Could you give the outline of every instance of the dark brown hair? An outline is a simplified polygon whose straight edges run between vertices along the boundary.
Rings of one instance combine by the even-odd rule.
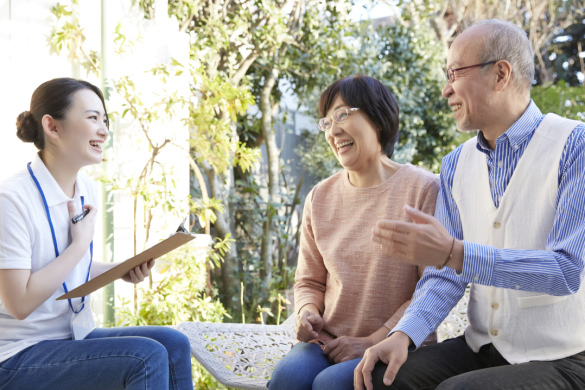
[[[16,122],[17,134],[18,138],[25,142],[32,142],[39,150],[43,150],[45,146],[44,132],[42,126],[42,119],[44,115],[49,115],[55,119],[60,120],[64,119],[73,102],[73,95],[78,91],[84,89],[88,89],[96,93],[102,102],[105,111],[105,102],[102,93],[99,88],[86,81],[69,78],[56,78],[43,83],[34,92],[32,96],[29,111],[25,111],[18,115]],[[109,121],[105,124],[109,127]],[[106,118],[108,118],[107,111]]]
[[[378,130],[378,140],[384,153],[390,158],[394,151],[394,146],[398,139],[399,129],[399,108],[396,100],[390,90],[379,81],[373,78],[363,75],[356,75],[337,80],[322,93],[319,100],[319,111],[321,116],[324,117],[330,109],[335,99],[340,95],[344,102],[351,107],[359,108],[370,120]]]

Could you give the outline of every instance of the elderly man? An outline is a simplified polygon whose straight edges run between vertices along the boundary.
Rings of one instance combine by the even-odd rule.
[[[534,74],[533,51],[524,31],[509,22],[488,20],[476,23],[457,37],[449,50],[447,80],[442,94],[448,100],[459,129],[463,131],[480,130],[478,136],[461,146],[444,158],[441,171],[441,187],[436,209],[436,219],[407,207],[405,211],[414,222],[379,221],[371,237],[385,252],[397,254],[403,261],[429,266],[417,286],[412,303],[402,319],[385,340],[367,350],[355,373],[356,389],[460,389],[585,389],[585,288],[580,288],[584,277],[585,243],[585,124],[549,114],[544,117],[529,95]],[[463,336],[434,345],[417,349],[428,334],[434,330],[463,295],[468,282],[472,285],[468,311],[470,324]]]

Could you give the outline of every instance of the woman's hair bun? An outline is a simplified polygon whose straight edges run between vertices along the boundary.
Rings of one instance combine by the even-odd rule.
[[[17,132],[18,138],[25,142],[34,142],[37,140],[39,131],[37,122],[30,111],[25,111],[18,115],[16,122]]]

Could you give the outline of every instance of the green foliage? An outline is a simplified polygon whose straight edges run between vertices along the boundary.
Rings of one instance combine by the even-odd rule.
[[[195,215],[198,219],[201,227],[206,225],[206,220],[209,219],[210,223],[214,223],[217,218],[215,211],[222,212],[224,208],[222,201],[214,198],[210,198],[207,202],[199,198],[196,199],[190,198],[189,203],[190,212]]]
[[[59,54],[65,48],[71,61],[79,63],[86,71],[87,75],[92,74],[99,76],[99,56],[96,51],[86,50],[83,46],[86,38],[75,11],[78,6],[78,0],[71,0],[69,5],[62,5],[58,3],[51,8],[51,13],[56,19],[47,38],[49,46],[49,53],[54,54]]]
[[[381,49],[376,62],[372,62],[375,76],[384,82],[393,92],[397,98],[400,108],[400,133],[399,146],[396,151],[396,160],[403,162],[411,162],[417,165],[422,165],[437,172],[440,166],[441,157],[453,149],[454,129],[447,100],[442,97],[441,92],[445,81],[442,73],[443,61],[443,53],[440,47],[433,42],[433,38],[430,31],[422,26],[409,26],[398,24],[378,29],[376,35],[380,39],[376,43],[381,44]]]
[[[303,15],[303,22],[298,31],[298,43],[288,46],[286,56],[289,60],[289,65],[283,70],[293,90],[301,99],[301,104],[312,109],[314,108],[307,104],[311,100],[310,95],[314,93],[316,89],[319,93],[336,79],[347,75],[351,72],[349,66],[356,65],[352,63],[354,59],[353,55],[359,49],[351,47],[351,41],[359,39],[360,33],[356,28],[355,22],[349,19],[349,15],[354,2],[342,0],[330,1],[322,0],[313,5],[315,11],[310,10]]]
[[[129,301],[121,299],[121,307],[116,308],[118,326],[162,325],[160,326],[178,325],[183,322],[190,321],[222,322],[226,312],[220,301],[204,294],[206,271],[205,267],[206,255],[200,248],[195,248],[191,242],[156,261],[156,267],[163,278],[154,283],[152,288],[141,287],[141,299],[138,311],[132,310]],[[196,389],[224,389],[199,363],[192,359],[194,385]],[[212,256],[218,252],[225,249],[225,243],[216,243],[210,254]]]
[[[445,82],[443,73],[444,61],[442,48],[437,43],[429,28],[422,25],[409,26],[398,22],[373,30],[371,26],[366,27],[367,33],[363,35],[360,52],[366,57],[359,67],[369,75],[383,82],[396,95],[400,109],[400,140],[394,158],[400,162],[411,162],[416,165],[422,165],[433,171],[438,172],[442,156],[454,149],[456,141],[454,125],[446,99],[442,97],[441,92]]]
[[[156,268],[162,276],[161,280],[154,282],[152,288],[140,286],[142,300],[139,304],[139,310],[135,312],[129,308],[129,302],[123,299],[121,306],[117,308],[118,326],[161,325],[178,325],[183,322],[192,321],[221,322],[227,313],[219,301],[205,295],[205,268],[206,256],[197,256],[193,254],[201,251],[189,243],[156,261]]]
[[[224,239],[216,238],[216,242],[213,246],[213,250],[209,253],[209,257],[214,263],[218,268],[220,264],[228,250],[230,245],[236,241],[232,237],[231,239],[229,233]]]
[[[197,98],[187,102],[189,109],[189,116],[183,120],[191,130],[190,142],[198,162],[207,161],[219,175],[235,164],[239,165],[243,170],[248,170],[251,166],[260,156],[260,151],[249,148],[243,143],[233,143],[232,136],[231,123],[237,119],[237,115],[244,114],[249,105],[255,102],[247,89],[235,87],[218,76],[212,79],[206,76],[204,68],[191,68],[193,79],[193,95]],[[226,117],[217,115],[219,111],[229,113]]]
[[[300,201],[291,190],[280,192],[281,203],[275,204],[268,208],[265,200],[260,194],[266,190],[265,186],[259,184],[253,176],[248,175],[236,181],[236,191],[230,202],[236,210],[236,223],[238,238],[236,243],[240,261],[240,266],[238,278],[241,282],[240,292],[245,291],[241,304],[245,318],[252,321],[273,324],[282,322],[281,317],[287,317],[285,302],[277,297],[283,297],[283,291],[289,289],[294,281],[294,268],[289,266],[290,259],[297,256],[297,227],[292,227],[292,217]],[[257,240],[263,233],[262,227],[266,220],[268,212],[272,213],[275,223],[274,234],[277,247],[274,256],[279,260],[275,262],[271,286],[263,286],[264,281],[261,276],[263,264],[260,258],[260,248]]]
[[[298,246],[298,224],[291,224],[292,215],[299,215],[296,205],[294,184],[288,185],[286,169],[279,159],[280,150],[276,142],[275,126],[286,123],[286,114],[278,115],[283,94],[281,81],[286,79],[292,90],[296,92],[314,88],[322,79],[313,75],[328,72],[339,64],[338,46],[349,23],[348,11],[350,2],[342,0],[312,0],[305,3],[293,2],[291,11],[279,1],[263,2],[261,13],[267,15],[265,25],[252,41],[262,42],[267,46],[258,52],[258,57],[247,73],[259,111],[251,115],[238,127],[240,139],[251,145],[261,145],[264,141],[266,148],[265,175],[266,191],[263,185],[259,186],[266,202],[257,202],[257,207],[242,212],[243,220],[248,222],[247,229],[242,229],[240,234],[256,230],[252,240],[245,236],[244,241],[256,246],[246,254],[245,265],[248,272],[245,276],[247,295],[252,294],[259,303],[253,304],[247,301],[247,308],[253,309],[261,321],[273,321],[275,301],[270,302],[270,292],[289,289],[293,281],[292,273],[289,264],[296,262]],[[256,229],[252,228],[250,221],[257,223]],[[249,184],[254,180],[245,180]]]
[[[246,86],[233,81],[239,59],[234,54],[239,53],[237,41],[235,48],[230,47],[238,36],[233,34],[249,22],[236,12],[229,16],[235,23],[226,22],[224,18],[200,20],[193,38],[191,58],[188,64],[182,64],[173,59],[170,64],[161,64],[147,71],[155,81],[163,84],[158,101],[148,103],[141,86],[136,84],[132,76],[123,77],[115,82],[112,100],[121,103],[111,115],[134,120],[141,130],[127,135],[134,138],[134,145],[144,144],[149,152],[141,172],[130,177],[102,178],[113,183],[115,190],[131,192],[134,198],[134,232],[138,231],[137,211],[140,207],[145,215],[145,244],[148,239],[154,214],[163,215],[170,213],[185,214],[184,197],[179,196],[173,173],[159,158],[161,151],[175,146],[170,134],[152,124],[168,123],[178,117],[191,131],[190,147],[196,161],[208,163],[219,175],[236,165],[243,171],[249,171],[260,155],[260,151],[238,142],[232,131],[233,124],[239,115],[243,115],[254,100]],[[227,314],[221,303],[210,296],[217,296],[217,290],[206,283],[207,268],[220,267],[230,245],[234,242],[229,233],[214,243],[208,259],[197,261],[185,250],[173,253],[173,264],[166,264],[164,259],[157,263],[163,273],[161,279],[142,289],[133,309],[124,300],[117,312],[120,323],[126,325],[169,325],[187,321],[222,321]],[[52,9],[57,21],[49,37],[52,51],[58,54],[66,48],[70,60],[76,61],[99,76],[99,71],[96,52],[85,49],[85,37],[76,15],[77,0],[73,0],[70,5],[58,5]],[[224,211],[225,205],[219,200],[202,195],[202,199],[189,199],[189,210],[199,218],[201,224],[216,220],[216,214]],[[119,22],[114,31],[114,49],[118,55],[132,54],[133,46],[141,41],[140,35],[130,37]],[[191,95],[181,96],[175,92],[164,90],[167,82],[188,72]],[[181,1],[187,8],[171,1],[169,12],[185,12],[182,29],[190,26],[191,14],[199,9],[195,2]],[[196,388],[218,388],[217,383],[200,368],[195,367],[194,371]],[[231,54],[222,59],[216,70],[209,66],[216,61],[217,52],[224,53],[226,48]],[[268,29],[260,33],[262,40],[269,41],[275,38]],[[142,0],[143,7],[151,7],[154,3]],[[248,12],[247,17],[252,17],[253,13]]]
[[[561,80],[557,84],[544,86],[536,86],[532,88],[531,97],[539,108],[544,114],[549,113],[555,113],[561,116],[572,119],[581,121],[585,121],[585,88],[582,86],[576,86],[572,87],[567,85],[565,81]]]
[[[194,357],[191,357],[192,364],[193,370],[192,374],[194,389],[201,390],[226,390],[226,387],[220,384],[202,365],[198,363]]]
[[[299,145],[295,151],[300,158],[304,166],[314,177],[318,181],[325,179],[342,169],[333,152],[330,146],[326,141],[324,132],[303,131],[303,142]]]
[[[425,167],[434,172],[438,172],[440,168],[441,158],[470,136],[456,131],[447,102],[441,94],[444,83],[443,67],[444,61],[442,48],[437,43],[429,28],[422,25],[409,26],[397,20],[392,24],[380,26],[376,29],[369,23],[357,26],[352,39],[347,40],[344,52],[346,59],[342,66],[345,70],[345,76],[361,73],[376,78],[388,87],[397,98],[400,110],[400,138],[392,159],[402,163],[408,162]],[[326,178],[340,169],[322,133],[310,133],[305,135],[306,142],[297,151],[308,170],[319,179]],[[314,91],[305,98],[316,121],[318,117],[316,111],[318,95]],[[322,81],[333,82],[338,75],[334,75]]]
[[[139,31],[136,36],[129,37],[128,34],[130,32],[124,31],[121,21],[116,26],[114,32],[114,38],[113,42],[115,45],[114,51],[119,55],[123,55],[128,52],[131,53],[135,45],[142,42],[143,39]]]
[[[263,234],[262,227],[267,215],[261,211],[266,210],[266,202],[260,193],[266,189],[257,183],[253,176],[249,175],[236,181],[236,190],[229,203],[236,209],[235,221],[238,238],[236,245],[241,267],[238,271],[238,278],[240,282],[240,293],[245,293],[241,298],[241,308],[244,318],[254,320],[258,318],[256,308],[267,303],[268,296],[264,296],[262,290],[262,279],[260,275],[263,267],[260,257],[259,237]]]
[[[513,3],[493,0],[476,1],[462,0],[397,0],[396,5],[401,18],[412,23],[430,23],[436,32],[437,40],[447,48],[449,43],[461,30],[477,20],[494,18],[511,22],[522,28],[533,46],[535,57],[535,80],[540,85],[565,79],[570,85],[580,85],[579,73],[584,71],[578,55],[583,50],[581,45],[585,31],[585,2],[581,0],[517,0]]]
[[[343,23],[348,24],[349,1],[312,0],[308,3],[246,0],[239,2],[226,2],[219,7],[211,2],[185,1],[168,1],[169,16],[177,18],[180,30],[190,33],[191,54],[188,67],[193,77],[190,116],[188,120],[195,159],[204,167],[210,181],[218,177],[229,179],[234,166],[237,173],[250,172],[253,164],[260,156],[258,132],[252,132],[239,139],[235,124],[238,116],[242,117],[248,106],[259,102],[260,92],[270,72],[277,71],[280,79],[287,77],[294,82],[294,88],[309,85],[315,80],[310,75],[329,70],[330,63],[337,63],[337,43],[343,35]],[[221,180],[218,185],[209,186],[213,196],[223,197],[225,207],[219,219],[214,231],[221,236],[228,234],[226,226],[234,226],[233,216],[227,203],[234,190],[231,180]],[[228,293],[225,303],[231,306],[238,301],[231,299],[240,281],[232,276],[245,260],[246,255],[238,252],[237,259],[230,253],[226,261],[222,278],[217,280]],[[282,213],[283,204],[262,204],[252,211],[263,213],[253,220],[261,226],[265,221]],[[290,231],[274,241],[279,253],[277,261],[282,264],[281,255],[290,244],[284,243],[285,238],[297,236]],[[155,4],[152,0],[136,0],[147,18],[153,18]],[[273,87],[270,106],[277,110],[281,91]],[[268,305],[266,290],[268,282],[264,281],[262,300]],[[246,283],[247,294],[254,294],[255,290]],[[231,231],[238,243],[242,241],[237,232]],[[258,246],[257,236],[249,244]],[[270,226],[278,230],[278,220]],[[248,142],[254,137],[258,142]],[[264,271],[262,267],[254,269]]]
[[[271,302],[277,302],[277,314],[276,323],[278,326],[281,322],[281,315],[282,313],[285,309],[286,305],[290,305],[291,303],[287,298],[280,293],[273,292],[269,300]]]

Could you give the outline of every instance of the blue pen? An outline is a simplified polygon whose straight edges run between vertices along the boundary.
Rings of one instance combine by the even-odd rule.
[[[90,209],[85,209],[82,213],[78,215],[73,218],[72,219],[72,223],[75,224],[83,219],[90,211]]]

